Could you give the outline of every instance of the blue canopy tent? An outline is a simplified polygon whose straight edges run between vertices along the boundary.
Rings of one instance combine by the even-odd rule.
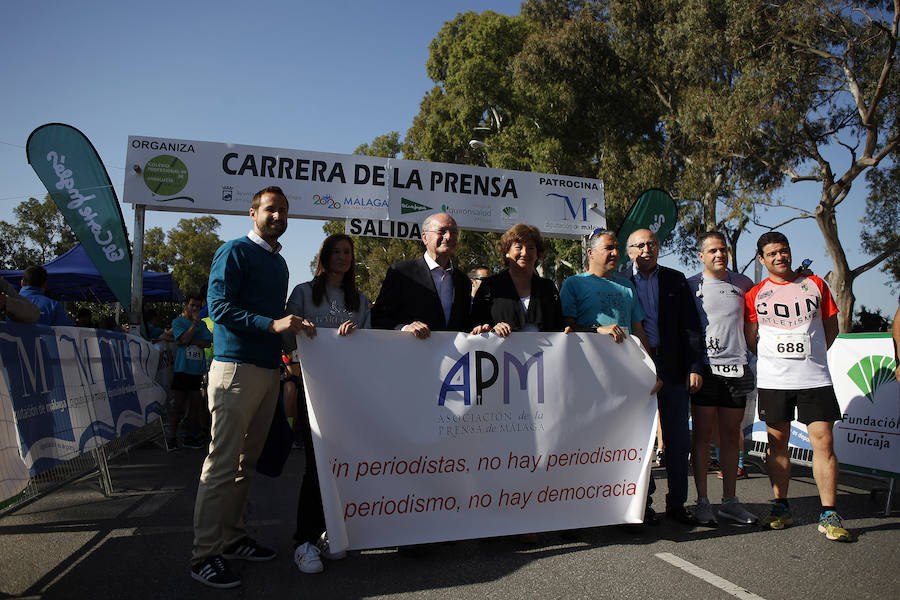
[[[77,244],[69,251],[44,265],[48,275],[46,295],[60,301],[82,301],[117,302],[116,298],[81,245]],[[183,298],[171,274],[143,271],[143,297],[145,302],[164,301],[179,301]],[[20,288],[23,270],[0,270],[0,275],[16,288]]]

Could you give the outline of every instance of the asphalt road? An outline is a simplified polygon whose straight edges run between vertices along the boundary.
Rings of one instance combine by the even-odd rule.
[[[559,533],[542,533],[536,543],[513,537],[433,544],[417,555],[389,550],[353,552],[343,561],[327,562],[324,574],[302,575],[293,564],[291,536],[303,456],[295,450],[281,478],[256,477],[246,520],[253,536],[280,552],[276,560],[265,563],[234,563],[245,584],[233,590],[214,590],[191,580],[188,570],[193,502],[203,453],[184,449],[171,454],[152,446],[131,451],[112,464],[115,497],[104,498],[94,477],[78,480],[0,519],[0,598],[179,599],[291,598],[504,599],[535,598],[698,599],[763,598],[767,600],[803,597],[829,599],[900,598],[900,510],[896,498],[891,516],[883,517],[885,482],[842,473],[837,504],[847,526],[859,539],[850,545],[830,542],[815,530],[819,502],[809,469],[795,468],[790,493],[795,526],[780,532],[722,524],[718,529],[690,528],[668,520],[637,535],[615,527],[584,529],[565,537]],[[759,516],[766,515],[772,491],[759,465],[749,464],[750,479],[738,482],[738,493],[745,505]],[[653,470],[657,479],[656,506],[664,504],[665,470]],[[720,482],[710,473],[710,490],[714,502],[719,499]]]

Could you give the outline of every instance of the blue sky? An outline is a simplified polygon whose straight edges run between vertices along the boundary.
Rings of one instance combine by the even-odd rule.
[[[362,2],[260,1],[253,3],[155,1],[151,3],[50,1],[5,3],[0,29],[0,80],[5,91],[0,120],[0,219],[13,221],[12,208],[29,197],[42,198],[47,192],[26,161],[24,145],[31,130],[47,122],[63,122],[77,127],[89,137],[103,159],[121,202],[127,135],[137,135],[256,145],[349,154],[359,145],[392,130],[405,134],[425,93],[433,86],[425,71],[429,43],[444,24],[459,12],[492,10],[507,15],[519,13],[519,0],[419,2],[404,1]],[[283,239],[293,285],[310,279],[309,264],[323,239],[322,222],[292,220]],[[857,247],[866,190],[861,177],[837,215],[851,268],[867,260]],[[792,239],[796,262],[808,256],[821,276],[832,266],[813,220],[791,223],[782,230]],[[857,302],[893,315],[898,303],[876,269],[856,280]],[[781,194],[787,203],[813,209],[821,187],[815,183],[788,184]],[[247,233],[248,217],[220,216],[220,238],[229,239]],[[147,211],[147,227],[172,228],[186,214]],[[750,229],[739,249],[740,263],[749,261],[759,229]],[[134,227],[131,204],[121,203],[129,233]],[[763,222],[775,224],[791,215],[783,212],[761,216]],[[846,163],[834,162],[835,170],[841,173]],[[662,262],[677,267],[679,263],[670,257]]]

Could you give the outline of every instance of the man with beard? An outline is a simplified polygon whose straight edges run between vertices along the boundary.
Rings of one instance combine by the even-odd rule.
[[[280,386],[281,333],[289,331],[296,334],[307,325],[301,317],[286,314],[285,307],[288,283],[288,267],[279,252],[281,245],[277,241],[287,228],[288,202],[280,187],[270,186],[254,194],[249,213],[254,228],[245,236],[225,243],[216,252],[211,268],[207,299],[214,324],[214,358],[209,371],[208,402],[211,414],[211,437],[208,455],[203,465],[195,505],[193,546],[190,571],[193,578],[211,587],[232,588],[241,585],[241,579],[229,568],[228,559],[263,561],[274,559],[275,552],[258,544],[247,535],[242,516],[249,488],[250,478],[269,431]]]

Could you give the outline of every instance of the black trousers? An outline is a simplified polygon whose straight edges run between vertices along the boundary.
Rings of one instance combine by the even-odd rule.
[[[297,414],[304,448],[305,460],[305,468],[301,480],[300,490],[297,508],[296,530],[293,537],[297,546],[307,542],[314,544],[325,530],[325,520],[312,437],[304,391],[301,387],[298,391]]]

